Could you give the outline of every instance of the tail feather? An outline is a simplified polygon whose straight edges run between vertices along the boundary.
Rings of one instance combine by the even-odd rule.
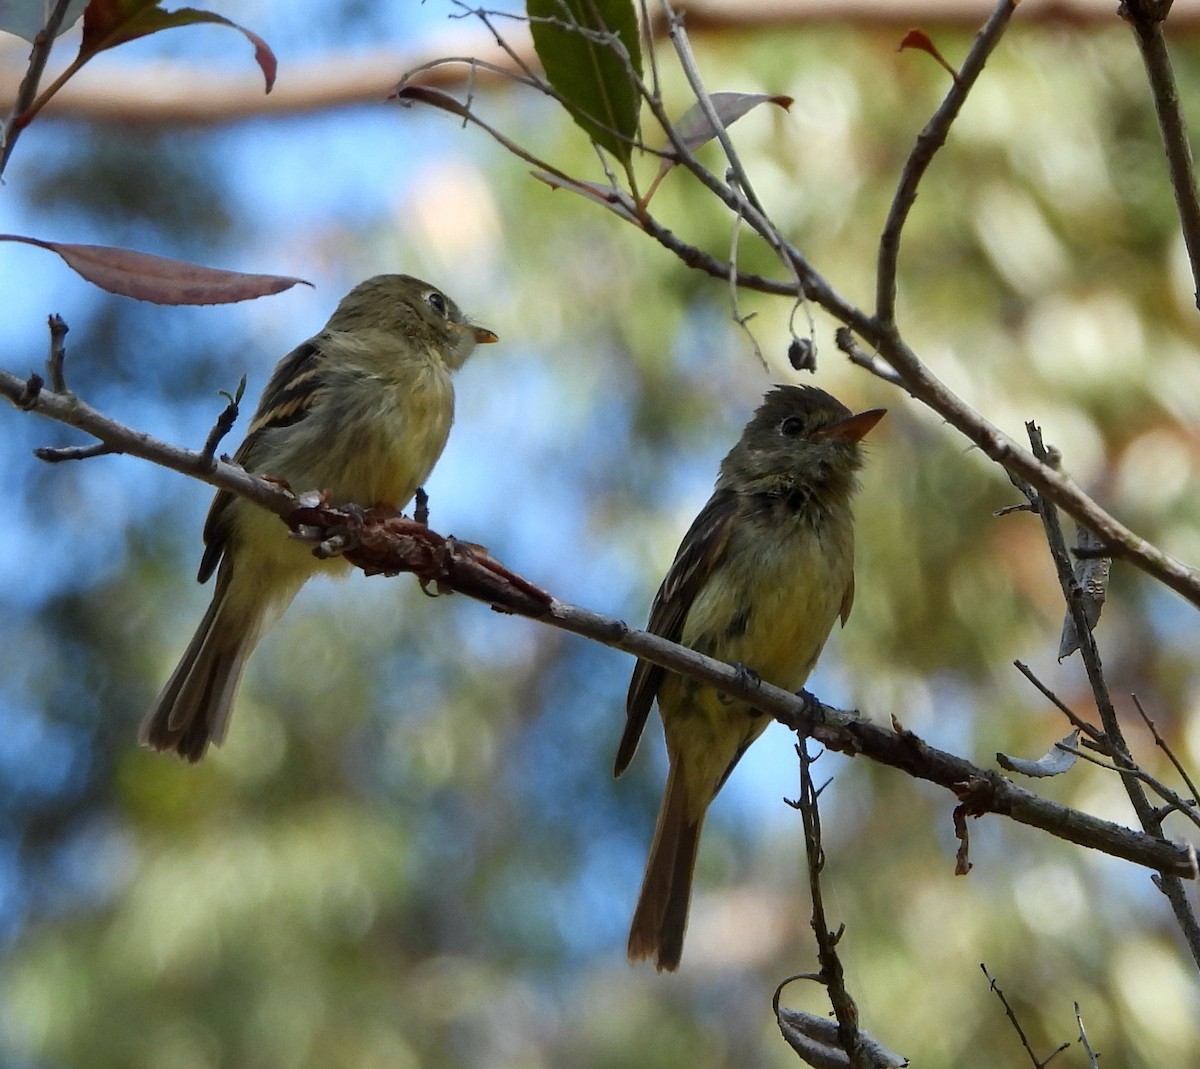
[[[627,948],[630,961],[654,957],[658,971],[675,971],[680,962],[688,915],[693,877],[705,810],[696,815],[690,813],[685,785],[676,765],[670,773],[638,901],[632,921]]]
[[[228,597],[229,574],[219,576],[214,598],[179,663],[144,719],[138,738],[142,744],[157,751],[172,752],[192,763],[200,761],[210,744],[219,745],[224,740],[234,699],[248,659],[263,632],[265,622],[260,615],[235,612]]]

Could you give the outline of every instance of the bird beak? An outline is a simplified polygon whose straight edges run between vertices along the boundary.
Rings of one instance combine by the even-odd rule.
[[[467,325],[467,330],[477,344],[483,344],[498,342],[498,336],[488,329],[479,326]]]
[[[873,409],[852,415],[818,431],[812,436],[816,438],[839,438],[849,441],[858,442],[873,428],[886,413],[887,409]]]

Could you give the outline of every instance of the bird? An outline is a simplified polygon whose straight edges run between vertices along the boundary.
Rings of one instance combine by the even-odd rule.
[[[430,474],[447,441],[454,415],[453,376],[478,344],[496,342],[495,333],[471,323],[454,302],[435,286],[405,274],[380,274],[356,285],[339,303],[326,325],[277,363],[233,461],[249,471],[283,482],[295,492],[321,491],[334,503],[404,508]],[[308,579],[319,572],[344,575],[350,566],[338,558],[322,561],[289,534],[279,517],[223,489],[215,495],[203,531],[204,548],[197,577],[201,584],[216,576],[213,599],[180,661],[143,720],[138,739],[151,750],[171,752],[192,764],[225,738],[237,690],[251,652]]]
[[[794,692],[806,682],[837,619],[845,623],[854,601],[854,530],[851,504],[863,458],[860,441],[886,411],[875,409],[854,414],[830,394],[814,386],[780,385],[769,391],[721,465],[713,493],[685,535],[652,604],[647,630]],[[626,720],[613,771],[620,777],[632,759],[656,699],[666,739],[669,773],[626,950],[631,961],[654,958],[658,970],[676,971],[681,959],[698,847],[707,809],[748,747],[764,732],[769,720],[745,701],[728,697],[713,688],[639,658],[634,668],[626,699]]]

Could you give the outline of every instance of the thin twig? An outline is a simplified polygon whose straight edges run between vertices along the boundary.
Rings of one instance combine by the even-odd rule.
[[[50,337],[50,347],[47,362],[47,370],[50,387],[54,392],[64,394],[68,392],[65,376],[65,338],[70,329],[60,315],[53,314],[48,317]]]
[[[838,1024],[838,1042],[853,1064],[859,1043],[859,1014],[854,1000],[846,988],[843,968],[837,950],[843,929],[834,932],[829,929],[821,886],[821,874],[824,868],[825,856],[821,838],[821,825],[817,791],[814,787],[811,771],[813,759],[807,751],[807,739],[802,739],[795,749],[799,758],[801,794],[796,806],[801,813],[805,842],[806,860],[812,906],[811,924],[817,943],[821,982],[825,987]]]
[[[37,459],[50,464],[71,461],[77,461],[115,454],[119,452],[116,448],[105,443],[97,443],[89,446],[59,447],[39,447],[34,449],[34,454]]]
[[[855,364],[865,369],[875,376],[903,389],[905,388],[903,381],[896,371],[877,354],[867,352],[858,343],[849,327],[841,326],[835,332],[835,342],[838,348]]]
[[[239,415],[240,403],[243,397],[247,379],[244,373],[233,396],[226,394],[228,404],[218,417],[208,435],[201,451],[202,455],[211,461],[215,456],[216,450],[220,442],[232,429]]]
[[[7,397],[18,406],[76,428],[96,438],[114,453],[128,454],[195,478],[249,499],[280,516],[285,516],[297,506],[296,498],[277,484],[248,473],[236,465],[206,458],[202,453],[182,448],[126,426],[91,407],[72,394],[58,394],[46,389],[32,389],[41,380],[37,375],[25,380],[0,370],[0,395]]]
[[[4,171],[17,141],[24,127],[23,117],[35,100],[39,84],[55,40],[68,10],[71,0],[57,0],[48,12],[45,24],[34,40],[26,72],[19,86],[13,110],[5,124],[0,140],[0,176]]]
[[[1185,798],[1137,765],[1129,768],[1105,761],[1081,748],[1061,741],[1054,744],[1056,748],[1110,772],[1134,776],[1162,799],[1166,804],[1154,810],[1160,822],[1172,813],[1178,812],[1187,817],[1195,826],[1200,827],[1200,812],[1196,811],[1195,803]]]
[[[1099,1054],[1093,1050],[1087,1036],[1083,1022],[1079,1002],[1074,1002],[1074,1011],[1079,1031],[1078,1041],[1082,1045],[1088,1056],[1088,1063],[1089,1069],[1099,1069]]]
[[[1155,722],[1146,712],[1139,697],[1135,694],[1131,696],[1135,707],[1139,713],[1159,748],[1162,749],[1190,793],[1193,804],[1200,804],[1200,794],[1194,781],[1176,755],[1174,751],[1159,732]]]
[[[1172,6],[1168,0],[1123,0],[1117,11],[1131,26],[1146,69],[1167,161],[1169,175],[1193,278],[1195,303],[1200,309],[1200,199],[1197,192],[1196,177],[1186,123],[1180,103],[1178,90],[1161,25]]]
[[[1019,660],[1014,660],[1013,665],[1044,697],[1058,708],[1068,720],[1073,727],[1087,735],[1094,740],[1102,740],[1104,736],[1103,732],[1092,724],[1075,714],[1056,694],[1043,684],[1040,680],[1025,663]]]
[[[1136,773],[1137,766],[1132,757],[1105,680],[1098,646],[1087,622],[1086,612],[1054,504],[1041,499],[1037,502],[1048,544],[1067,606],[1075,621],[1080,653],[1108,743],[1108,753],[1121,768],[1121,780],[1141,827],[1151,836],[1164,836],[1162,817],[1150,803]],[[1180,879],[1165,875],[1155,883],[1166,897],[1195,962],[1200,967],[1200,923]],[[1034,454],[1044,461],[1048,456],[1040,430],[1032,421],[1025,424]]]
[[[737,265],[739,258],[739,237],[742,225],[741,213],[739,212],[734,216],[731,235],[728,278],[732,317],[734,322],[749,339],[753,352],[765,372],[769,372],[769,367],[758,341],[749,325],[754,313],[748,316],[741,314],[737,280]]]
[[[894,326],[897,273],[901,234],[917,195],[918,187],[934,156],[946,141],[951,126],[958,115],[991,53],[999,42],[1017,5],[1017,0],[1000,0],[993,14],[977,36],[945,98],[918,137],[905,165],[881,235],[877,268],[876,317],[880,325]]]
[[[989,982],[989,987],[997,996],[1003,1005],[1006,1015],[1012,1024],[1019,1037],[1021,1044],[1036,1069],[1043,1069],[1055,1057],[1070,1047],[1069,1041],[1063,1043],[1044,1059],[1039,1059],[1034,1052],[1024,1031],[1014,1011],[994,977],[990,975],[985,964],[981,963],[980,967]]]
[[[684,24],[683,18],[674,11],[669,0],[662,0],[662,6],[667,24],[667,31],[673,45],[682,70],[703,113],[718,141],[733,173],[734,181],[730,184],[736,187],[751,206],[765,215],[762,205],[754,191],[748,175],[733,145],[726,128],[704,86]]]

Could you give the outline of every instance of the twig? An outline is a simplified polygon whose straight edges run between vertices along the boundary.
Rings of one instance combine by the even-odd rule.
[[[1191,796],[1192,806],[1200,805],[1200,793],[1197,789],[1197,785],[1179,760],[1174,751],[1158,731],[1155,721],[1148,716],[1139,698],[1135,693],[1132,697],[1134,705],[1158,746],[1164,753],[1183,781]]]
[[[958,115],[991,53],[999,42],[1017,5],[1017,0],[999,0],[993,14],[977,36],[945,98],[920,134],[906,162],[881,235],[877,268],[876,319],[881,326],[894,326],[897,272],[901,234],[917,195],[918,187],[934,156],[945,142],[951,126]]]
[[[1162,799],[1165,804],[1154,811],[1160,822],[1172,813],[1178,812],[1185,816],[1196,826],[1200,828],[1200,812],[1197,812],[1195,802],[1185,798],[1136,764],[1131,768],[1107,762],[1080,748],[1059,740],[1055,745],[1056,749],[1069,753],[1107,771],[1134,776]]]
[[[1086,612],[1054,505],[1040,498],[1037,505],[1065,601],[1075,621],[1080,653],[1108,743],[1108,753],[1121,768],[1121,780],[1141,827],[1150,835],[1163,836],[1163,815],[1155,811],[1138,780],[1136,763],[1132,758],[1110,696],[1095,638],[1088,626]],[[1164,875],[1156,884],[1166,897],[1195,962],[1200,967],[1200,923],[1179,878]],[[1042,460],[1048,456],[1039,428],[1031,421],[1026,426],[1034,453]]]
[[[825,864],[818,799],[819,791],[815,789],[811,773],[812,758],[807,751],[807,740],[802,738],[795,748],[799,759],[801,791],[800,799],[794,805],[801,813],[805,842],[806,860],[812,906],[811,925],[817,942],[820,981],[825,987],[838,1024],[838,1041],[853,1065],[859,1042],[859,1013],[853,998],[846,989],[843,968],[836,949],[844,930],[830,931],[825,911],[820,878]]]
[[[755,313],[746,316],[741,313],[739,300],[737,278],[738,274],[737,265],[739,258],[738,247],[742,221],[741,213],[739,211],[734,217],[732,228],[728,278],[732,317],[735,324],[742,330],[749,340],[755,355],[764,371],[769,372],[769,366],[758,342],[749,324]]]
[[[99,443],[89,446],[65,447],[39,447],[34,449],[34,454],[38,459],[48,463],[55,463],[88,459],[118,453],[117,449],[105,443]]]
[[[24,380],[0,369],[0,396],[6,396],[16,405],[81,430],[108,446],[111,452],[131,455],[196,478],[249,499],[280,516],[286,516],[297,504],[296,498],[275,483],[250,474],[236,465],[206,457],[201,453],[179,447],[128,427],[106,416],[70,394],[65,395],[34,387],[42,381],[37,375]]]
[[[1104,733],[1092,724],[1078,716],[1047,687],[1038,678],[1026,664],[1019,660],[1014,660],[1013,665],[1044,697],[1058,708],[1068,720],[1072,726],[1094,740],[1104,740]]]
[[[36,36],[30,53],[29,64],[20,84],[12,111],[0,136],[0,175],[2,175],[25,123],[22,118],[34,102],[45,66],[70,4],[70,0],[57,0],[49,11],[43,28]]]
[[[244,373],[235,392],[233,395],[224,394],[227,398],[227,405],[221,413],[209,433],[200,454],[212,461],[219,443],[232,429],[235,424],[239,414],[240,402],[243,397],[247,379]]]
[[[838,348],[855,364],[865,369],[874,375],[903,389],[905,384],[895,370],[876,354],[866,352],[857,342],[849,327],[842,326],[835,331],[835,342]]]
[[[683,18],[674,11],[669,0],[660,0],[667,24],[667,32],[671,40],[681,67],[696,99],[719,143],[733,173],[732,186],[736,187],[742,197],[759,212],[765,214],[763,207],[752,187],[749,177],[734,147],[724,124],[721,120],[704,86],[683,22]]]
[[[1036,1069],[1043,1069],[1055,1057],[1070,1047],[1071,1043],[1067,1041],[1061,1044],[1043,1060],[1038,1058],[1034,1052],[1022,1027],[1015,1013],[994,977],[990,975],[985,964],[981,963],[980,967],[989,982],[989,987],[999,998],[1009,1019],[1018,1035],[1022,1046]]]
[[[1075,1015],[1079,1031],[1079,1035],[1078,1040],[1086,1052],[1088,1057],[1088,1063],[1089,1069],[1099,1069],[1099,1054],[1092,1049],[1083,1022],[1079,1003],[1075,1001],[1074,1006]]]
[[[54,392],[64,394],[68,392],[65,377],[65,337],[70,328],[58,314],[53,314],[48,317],[48,323],[50,334],[50,348],[47,365],[50,387]]]
[[[1169,175],[1193,278],[1195,303],[1200,309],[1200,199],[1197,194],[1196,177],[1186,124],[1162,27],[1172,5],[1170,0],[1122,0],[1117,11],[1131,25],[1148,77],[1167,161]]]

